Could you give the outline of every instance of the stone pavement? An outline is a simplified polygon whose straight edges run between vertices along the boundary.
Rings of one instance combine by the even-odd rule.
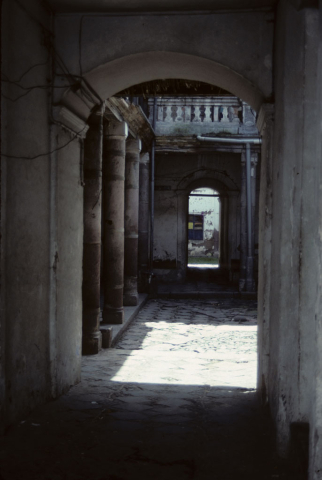
[[[59,399],[35,410],[30,416],[8,430],[1,445],[0,456],[1,472],[3,480],[133,480],[183,480],[284,479],[289,478],[284,467],[274,454],[269,423],[257,404],[255,388],[256,370],[256,303],[251,300],[226,299],[208,300],[171,300],[159,299],[148,301],[114,349],[102,350],[98,355],[83,357],[82,382]]]

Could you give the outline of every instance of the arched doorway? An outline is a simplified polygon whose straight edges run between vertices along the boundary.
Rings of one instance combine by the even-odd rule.
[[[188,267],[209,268],[219,268],[220,242],[220,204],[219,195],[216,190],[208,188],[200,188],[191,191],[189,195],[188,216]]]

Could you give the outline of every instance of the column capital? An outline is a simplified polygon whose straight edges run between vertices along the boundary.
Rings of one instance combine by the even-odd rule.
[[[62,127],[65,127],[71,131],[80,138],[84,139],[89,128],[89,126],[85,120],[74,114],[74,113],[64,106],[55,106],[52,113],[54,121]]]
[[[140,158],[140,164],[149,164],[150,162],[150,154],[147,152],[143,153],[141,153]]]
[[[271,103],[263,103],[260,108],[257,119],[256,124],[256,125],[258,129],[262,136],[266,127],[274,122],[275,105]]]
[[[126,152],[137,153],[137,154],[141,151],[142,145],[141,141],[139,138],[135,139],[131,138],[127,138],[126,145]]]
[[[104,104],[103,104],[96,106],[92,111],[90,116],[88,118],[88,123],[90,126],[95,125],[100,125],[104,112],[105,107]]]
[[[104,127],[104,137],[121,138],[122,138],[126,139],[128,135],[128,126],[126,122],[119,122],[119,121],[115,119],[116,120],[110,120]]]

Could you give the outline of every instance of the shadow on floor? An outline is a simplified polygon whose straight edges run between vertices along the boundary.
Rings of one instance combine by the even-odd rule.
[[[256,302],[224,299],[217,302],[156,300],[148,302],[130,328],[118,343],[117,348],[104,350],[97,355],[83,357],[82,381],[61,398],[35,410],[30,416],[8,430],[1,443],[0,456],[2,480],[189,480],[244,480],[290,480],[286,467],[275,454],[269,420],[259,407],[255,389],[220,383],[226,381],[228,369],[223,369],[216,384],[215,374],[225,361],[238,374],[231,382],[244,376],[248,358],[255,355],[250,345],[254,345],[255,325],[241,325],[236,329],[228,329],[237,313],[255,314]],[[152,372],[150,382],[145,376]],[[223,335],[218,334],[223,326]]]

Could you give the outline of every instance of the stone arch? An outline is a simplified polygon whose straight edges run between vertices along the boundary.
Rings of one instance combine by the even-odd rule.
[[[190,191],[196,188],[205,187],[212,188],[222,194],[228,191],[239,191],[238,187],[235,183],[229,176],[222,172],[217,171],[210,169],[199,169],[189,174],[179,181],[177,188],[177,191],[182,193],[183,191],[187,196]]]
[[[227,236],[227,229],[228,227],[226,215],[228,214],[227,205],[228,197],[232,195],[237,199],[239,194],[239,188],[231,178],[224,173],[210,169],[202,168],[190,173],[180,180],[175,191],[178,197],[178,218],[181,219],[178,223],[177,239],[178,265],[178,278],[181,279],[185,278],[187,265],[187,246],[188,242],[187,231],[187,218],[189,193],[193,190],[202,187],[212,188],[217,191],[225,203],[225,206],[221,213],[221,224],[225,225],[222,235],[224,240]],[[226,244],[221,256],[221,267],[227,264],[227,251]]]
[[[166,78],[178,78],[209,83],[223,88],[247,102],[255,111],[259,111],[264,99],[263,93],[246,78],[226,66],[214,61],[198,56],[173,52],[158,51],[154,52],[144,52],[122,57],[100,66],[85,74],[84,78],[100,98],[104,100],[129,87],[143,82]],[[94,104],[90,105],[87,98],[87,108],[80,98],[79,91],[73,91],[69,89],[62,98],[62,103],[85,119]]]

